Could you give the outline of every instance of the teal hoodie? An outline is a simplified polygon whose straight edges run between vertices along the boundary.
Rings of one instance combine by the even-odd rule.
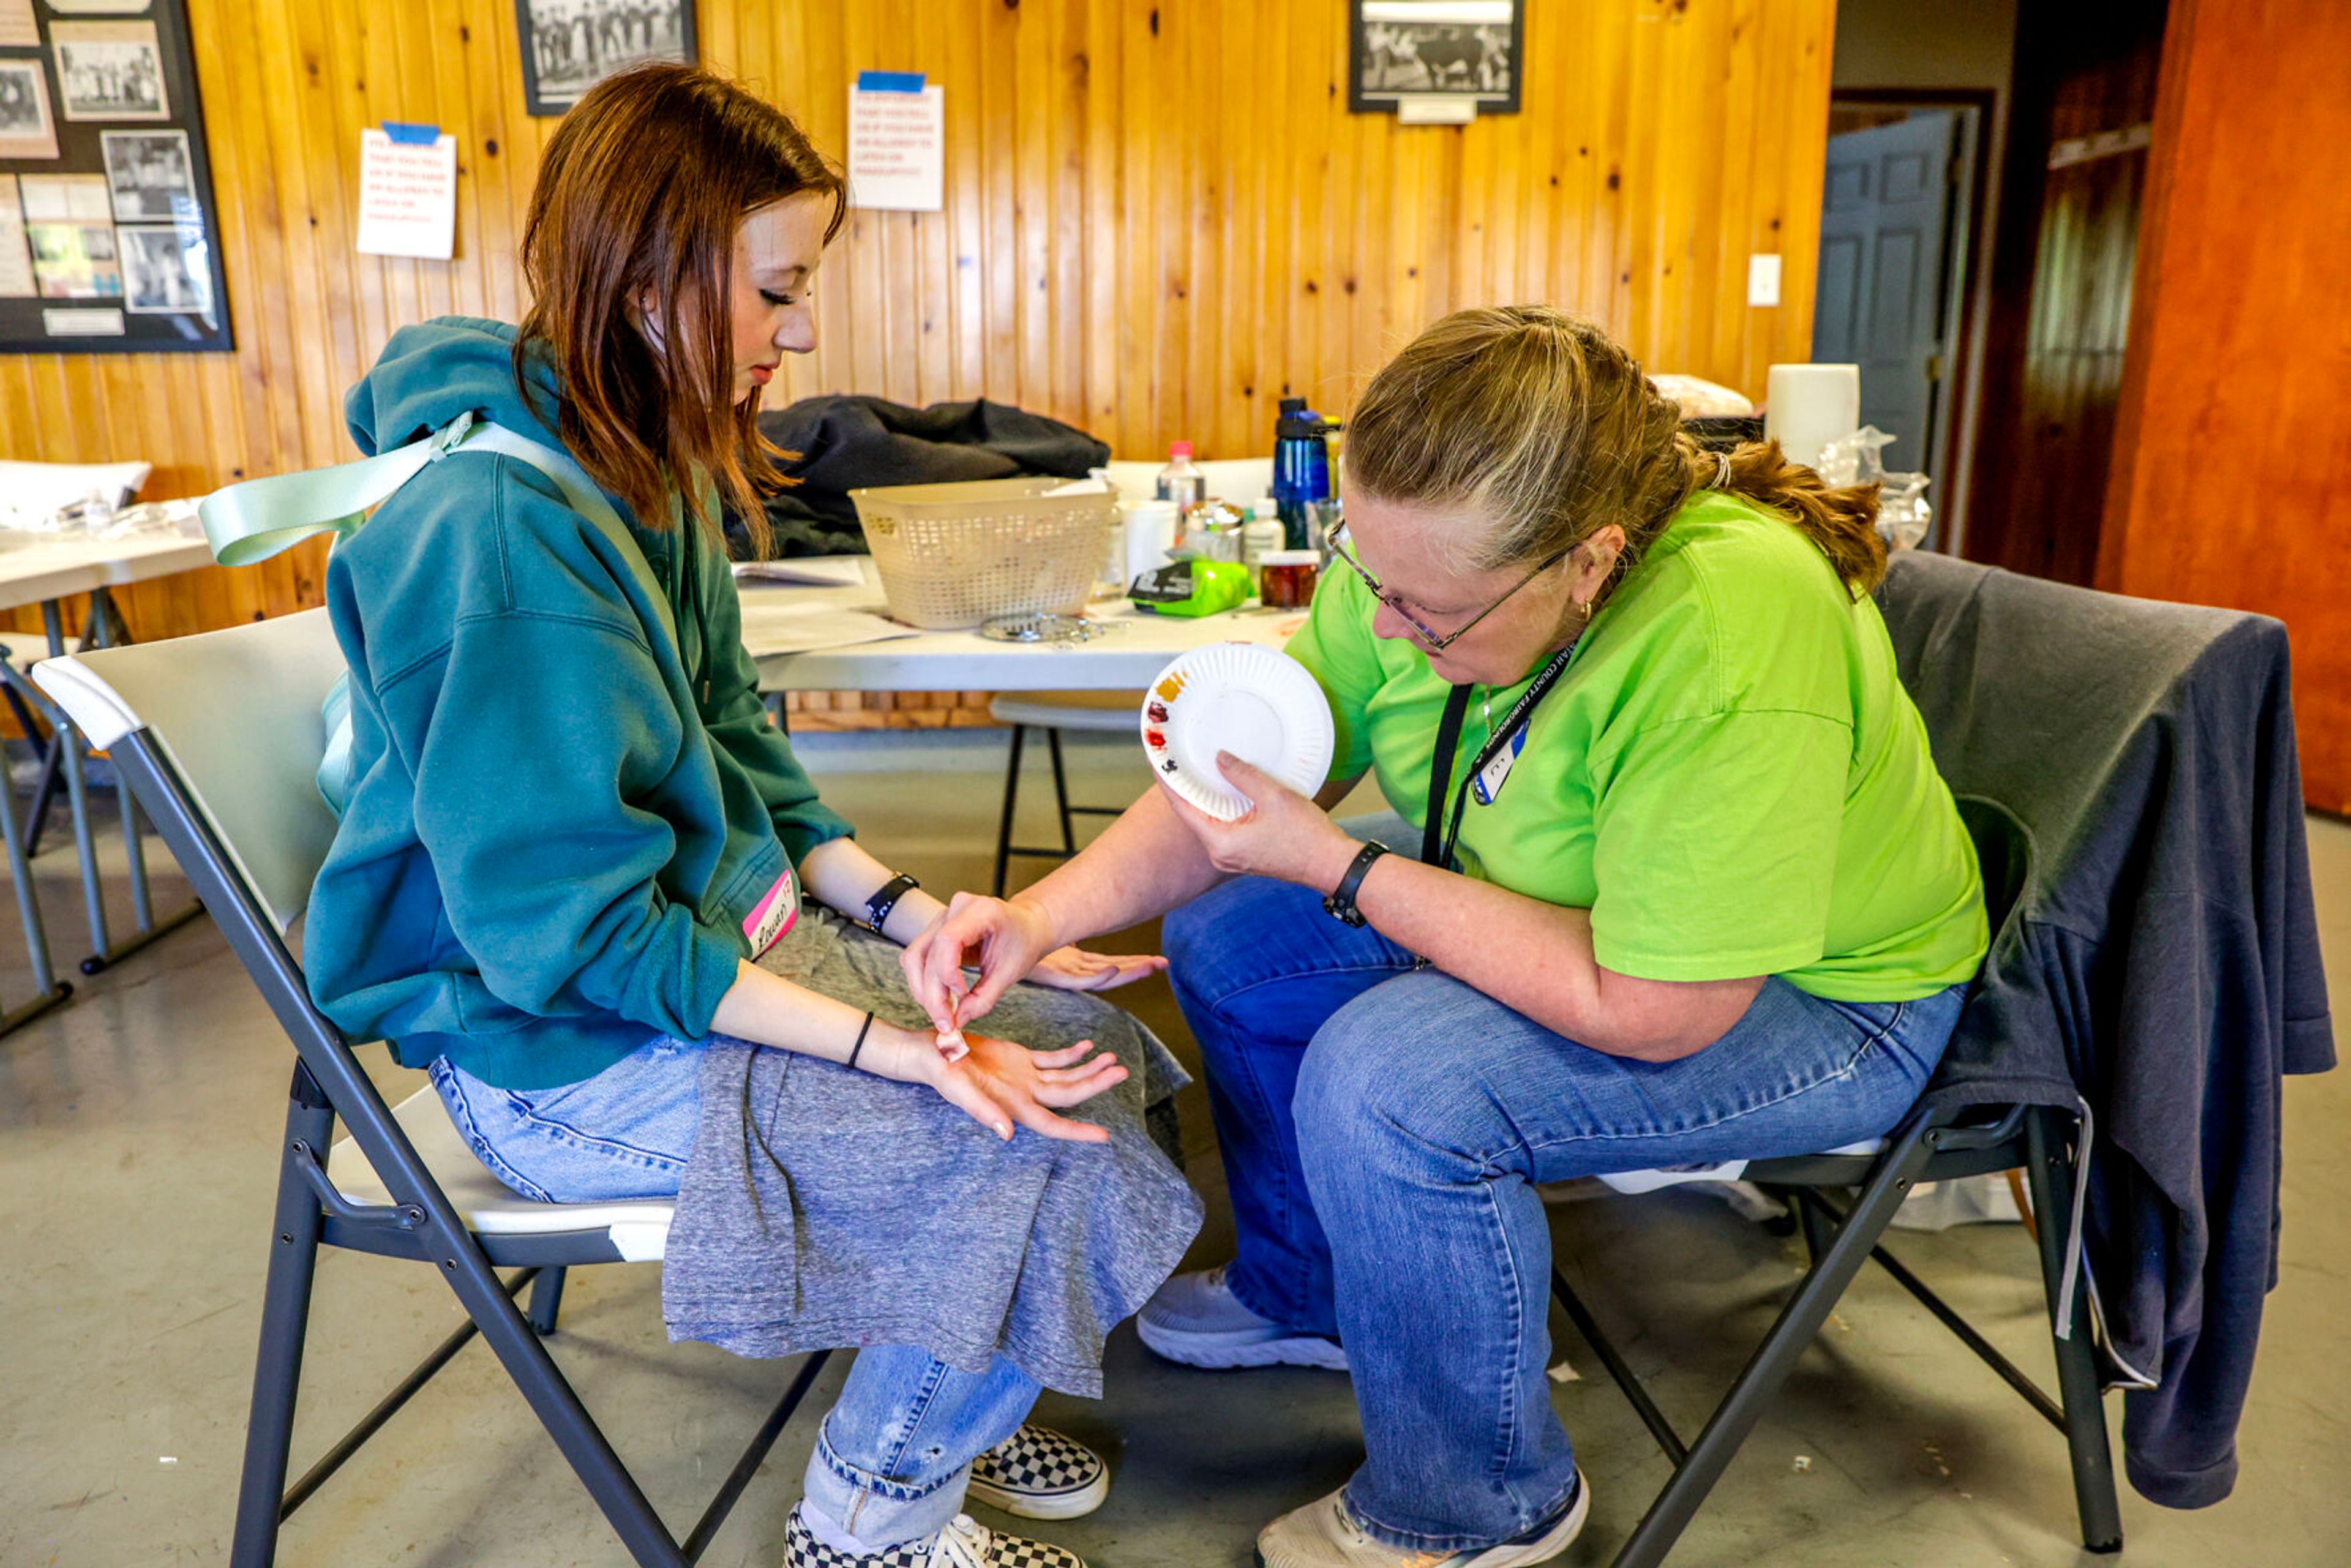
[[[620,541],[564,504],[555,485],[532,465],[501,455],[463,452],[424,467],[331,556],[326,589],[334,628],[351,671],[353,747],[350,800],[309,904],[304,960],[318,1006],[355,1038],[388,1038],[405,1066],[444,1056],[492,1085],[542,1088],[590,1077],[655,1036],[704,1037],[739,964],[797,907],[791,864],[851,826],[826,808],[761,706],[724,547],[703,527],[644,529],[615,497],[630,538]],[[468,411],[552,446],[559,388],[550,365],[532,359],[530,407],[517,392],[509,358],[515,328],[450,317],[400,330],[345,401],[348,429],[367,454],[404,444]]]

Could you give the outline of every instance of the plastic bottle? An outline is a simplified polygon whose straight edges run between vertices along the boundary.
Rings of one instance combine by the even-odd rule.
[[[1193,461],[1193,444],[1186,440],[1171,443],[1170,463],[1156,476],[1156,499],[1174,502],[1180,513],[1206,499],[1206,476]]]
[[[1279,517],[1278,504],[1270,497],[1252,502],[1249,522],[1245,525],[1242,534],[1242,560],[1249,570],[1253,586],[1259,582],[1259,561],[1265,552],[1285,549],[1285,534]]]
[[[1295,549],[1318,548],[1320,541],[1314,538],[1311,504],[1332,497],[1327,437],[1337,427],[1307,407],[1303,397],[1281,399],[1275,449],[1273,495],[1285,532],[1285,548]]]

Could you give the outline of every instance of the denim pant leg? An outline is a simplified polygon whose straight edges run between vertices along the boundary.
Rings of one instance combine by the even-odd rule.
[[[510,1090],[486,1083],[442,1057],[433,1061],[428,1073],[452,1119],[478,1158],[508,1187],[533,1201],[598,1202],[675,1196],[692,1145],[699,1110],[698,1076],[703,1043],[664,1037],[656,1038],[589,1080],[541,1089]]]
[[[999,1355],[980,1375],[961,1372],[911,1346],[872,1346],[860,1351],[840,1396],[822,1426],[804,1481],[804,1507],[812,1513],[811,1526],[841,1549],[853,1549],[842,1535],[870,1552],[933,1535],[961,1511],[971,1463],[1018,1430],[1040,1392],[1040,1385]]]
[[[1337,1308],[1363,1422],[1368,1459],[1348,1486],[1349,1506],[1376,1538],[1407,1549],[1450,1552],[1482,1548],[1522,1533],[1555,1513],[1572,1488],[1576,1466],[1547,1385],[1550,1235],[1535,1182],[1697,1161],[1812,1153],[1886,1133],[1913,1106],[1959,1015],[1958,988],[1910,1004],[1857,1005],[1821,1002],[1774,978],[1722,1040],[1681,1062],[1648,1063],[1606,1055],[1565,1040],[1458,981],[1431,969],[1395,978],[1356,998],[1317,1032],[1300,1075],[1295,1105],[1304,1172],[1332,1244]]]
[[[1226,883],[1165,917],[1163,940],[1176,997],[1203,1055],[1207,1084],[1237,1229],[1237,1253],[1227,1278],[1238,1299],[1260,1316],[1306,1333],[1334,1335],[1330,1252],[1301,1167],[1291,1103],[1308,1043],[1331,1015],[1363,991],[1413,968],[1413,956],[1368,927],[1349,928],[1322,909],[1320,894],[1291,884],[1250,876]]]

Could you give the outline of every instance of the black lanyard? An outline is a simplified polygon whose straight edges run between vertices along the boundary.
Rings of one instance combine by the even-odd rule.
[[[1531,721],[1534,709],[1573,660],[1576,643],[1556,653],[1481,747],[1459,791],[1450,790],[1453,765],[1473,687],[1468,684],[1452,687],[1441,719],[1431,767],[1421,862],[1440,867],[1450,865],[1459,831],[1468,785]],[[1449,823],[1445,820],[1447,793],[1452,794]]]

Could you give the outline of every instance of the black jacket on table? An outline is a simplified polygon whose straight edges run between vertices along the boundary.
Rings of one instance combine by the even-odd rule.
[[[1926,718],[1938,767],[1973,821],[1995,807],[2015,824],[2016,915],[2001,929],[1928,1096],[1938,1103],[2087,1103],[2095,1119],[2085,1248],[2119,1381],[2152,1383],[2126,1395],[2124,1436],[2127,1478],[2151,1501],[2200,1507],[2226,1498],[2236,1481],[2235,1432],[2249,1385],[2264,1298],[2276,1281],[2283,1074],[2327,1071],[2335,1056],[2312,897],[2283,625],[2262,616],[2104,595],[1932,556],[1899,556],[1880,595],[1906,683]]]
[[[764,437],[797,456],[785,465],[792,483],[768,499],[767,507],[775,557],[864,553],[867,547],[850,491],[858,487],[973,481],[1040,475],[1075,479],[1110,460],[1110,447],[1080,429],[1022,409],[985,400],[935,404],[918,409],[868,396],[833,395],[805,399],[758,417]],[[747,554],[747,538],[730,523],[730,546],[737,559]]]

